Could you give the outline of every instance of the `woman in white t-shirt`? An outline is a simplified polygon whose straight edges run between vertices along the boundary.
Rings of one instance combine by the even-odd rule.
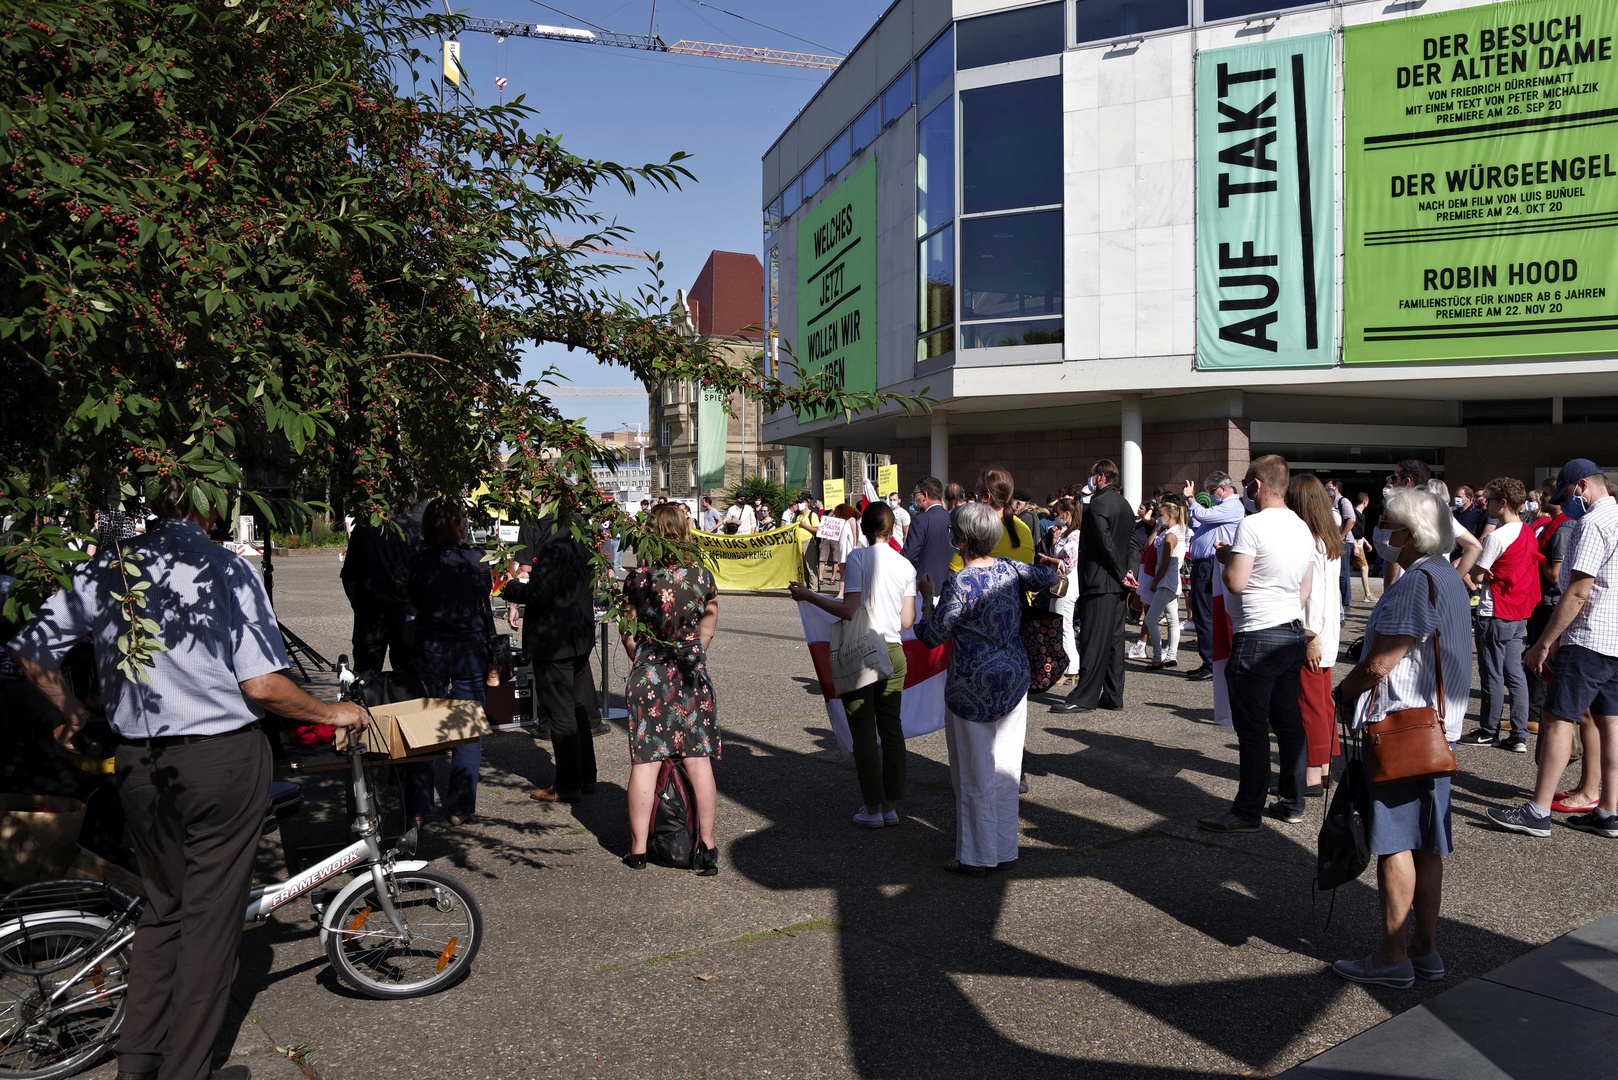
[[[1333,509],[1330,494],[1316,475],[1299,473],[1290,478],[1285,504],[1304,522],[1313,538],[1311,581],[1315,584],[1303,602],[1304,628],[1307,640],[1306,662],[1300,676],[1299,704],[1306,741],[1305,795],[1315,798],[1323,794],[1323,777],[1338,749],[1332,676],[1340,644],[1342,601],[1338,583],[1341,564],[1341,526]]]
[[[896,803],[905,795],[906,751],[901,719],[901,702],[907,668],[900,633],[913,625],[915,616],[916,568],[887,542],[893,533],[894,517],[888,504],[879,500],[868,504],[859,523],[868,546],[850,552],[846,560],[843,595],[835,600],[795,584],[789,589],[795,601],[812,603],[844,621],[853,617],[864,605],[872,627],[886,641],[894,675],[841,696],[852,740],[853,755],[864,806],[853,816],[857,825],[873,828],[899,824]]]
[[[1158,527],[1155,534],[1156,556],[1153,577],[1148,586],[1143,580],[1143,586],[1149,589],[1151,599],[1142,623],[1150,644],[1152,659],[1147,665],[1150,670],[1177,667],[1177,652],[1181,635],[1179,600],[1181,588],[1181,566],[1186,547],[1187,535],[1184,505],[1165,500],[1158,512]],[[1168,647],[1164,652],[1158,621],[1166,614],[1169,626]]]

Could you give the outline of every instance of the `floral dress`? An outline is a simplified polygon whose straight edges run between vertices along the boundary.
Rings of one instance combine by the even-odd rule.
[[[638,764],[683,757],[719,757],[721,748],[713,689],[708,676],[698,626],[709,601],[717,598],[716,586],[707,571],[696,566],[640,567],[633,569],[623,582],[623,594],[636,620],[648,627],[637,643],[636,658],[628,678],[626,695],[631,761]]]

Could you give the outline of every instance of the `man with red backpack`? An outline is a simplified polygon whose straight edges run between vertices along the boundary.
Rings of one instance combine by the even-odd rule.
[[[1506,690],[1510,692],[1511,735],[1497,745],[1510,752],[1527,753],[1529,694],[1522,660],[1527,624],[1541,598],[1539,565],[1543,560],[1532,529],[1522,523],[1520,513],[1527,496],[1522,482],[1505,476],[1489,483],[1481,493],[1492,529],[1483,540],[1483,549],[1468,577],[1471,584],[1480,589],[1476,635],[1482,690],[1482,708],[1479,728],[1457,741],[1465,745],[1496,745]]]

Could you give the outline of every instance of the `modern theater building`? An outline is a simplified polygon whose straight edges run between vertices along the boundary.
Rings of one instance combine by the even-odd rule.
[[[1264,452],[1375,493],[1391,461],[1418,456],[1456,484],[1512,473],[1531,485],[1573,455],[1618,464],[1618,3],[1607,0],[1381,0],[1277,6],[1277,0],[1061,0],[1012,6],[992,0],[896,0],[762,158],[767,324],[805,371],[827,370],[847,387],[929,395],[931,415],[892,409],[847,421],[776,414],[765,422],[765,441],[809,446],[812,471],[841,449],[893,455],[903,491],[924,473],[969,482],[981,467],[1003,463],[1038,497],[1081,478],[1097,456],[1123,464],[1126,495],[1223,468],[1237,475]]]

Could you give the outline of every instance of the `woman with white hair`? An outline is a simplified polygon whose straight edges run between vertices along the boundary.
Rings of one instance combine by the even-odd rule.
[[[1443,719],[1450,744],[1459,738],[1469,699],[1472,676],[1470,601],[1464,581],[1447,558],[1456,541],[1449,507],[1425,489],[1409,488],[1391,491],[1384,502],[1379,529],[1404,572],[1387,587],[1368,620],[1361,660],[1336,689],[1339,713],[1352,716],[1355,729],[1403,709],[1435,708]],[[1383,921],[1380,945],[1365,959],[1336,961],[1333,971],[1356,982],[1403,988],[1413,985],[1415,977],[1437,981],[1447,975],[1435,941],[1442,889],[1443,858],[1452,852],[1449,777],[1370,786],[1367,834],[1371,854],[1378,856],[1378,885]],[[1406,924],[1413,912],[1414,928],[1407,941]]]
[[[934,585],[929,574],[918,583],[924,610],[914,626],[917,637],[932,648],[953,637],[946,687],[946,731],[957,810],[956,856],[944,868],[977,877],[1018,857],[1018,788],[1026,725],[1029,660],[1019,637],[1024,593],[1054,586],[1057,570],[992,555],[1004,532],[996,507],[979,501],[958,508],[951,532],[962,566],[948,578],[934,610]]]

